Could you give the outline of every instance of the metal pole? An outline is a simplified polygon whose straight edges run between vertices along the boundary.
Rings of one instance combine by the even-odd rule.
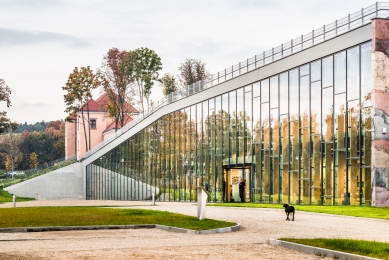
[[[311,35],[312,39],[312,47],[314,44],[314,30],[312,30],[312,37]]]
[[[378,3],[377,1],[375,5],[376,11],[376,17],[378,17]]]
[[[13,196],[13,206],[15,209],[16,205],[16,193],[14,193]]]

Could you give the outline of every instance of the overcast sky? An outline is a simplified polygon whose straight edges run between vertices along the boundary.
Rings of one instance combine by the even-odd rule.
[[[214,73],[248,58],[312,31],[375,3],[369,0],[195,0],[108,0],[104,1],[80,0],[69,1],[47,0],[0,0],[0,76],[12,89],[12,107],[7,109],[9,118],[20,123],[33,123],[44,120],[48,121],[66,118],[63,96],[65,93],[62,89],[74,67],[90,66],[94,71],[101,66],[102,58],[110,48],[116,47],[122,50],[132,50],[142,47],[147,47],[155,51],[162,59],[163,68],[161,75],[166,72],[177,74],[178,66],[187,58],[200,59],[206,63],[209,71]],[[155,84],[151,99],[157,101],[163,96],[159,86]]]

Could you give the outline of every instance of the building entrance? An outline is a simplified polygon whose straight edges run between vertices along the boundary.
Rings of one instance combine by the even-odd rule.
[[[237,168],[227,168],[223,169],[223,183],[224,189],[223,202],[241,202],[240,194],[239,189],[239,180],[241,177],[245,184],[245,188],[243,192],[244,202],[250,202],[251,200],[250,196],[251,178],[251,167],[241,167]]]

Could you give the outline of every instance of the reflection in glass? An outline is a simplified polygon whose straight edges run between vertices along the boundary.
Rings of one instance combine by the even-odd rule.
[[[334,88],[335,94],[340,93],[342,93],[346,91],[346,52],[344,51],[340,53],[339,53],[334,56]]]
[[[158,201],[195,201],[197,197],[196,186],[204,186],[210,194],[208,200],[218,202],[228,200],[228,188],[222,180],[232,182],[232,173],[241,172],[247,179],[246,201],[273,203],[340,205],[371,205],[371,149],[373,121],[371,115],[371,46],[370,42],[281,73],[215,97],[211,97],[163,116],[126,140],[86,167],[86,199],[146,200],[154,193],[159,193]]]

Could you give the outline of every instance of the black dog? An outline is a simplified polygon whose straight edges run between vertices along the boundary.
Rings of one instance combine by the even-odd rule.
[[[289,204],[284,204],[283,207],[285,208],[285,212],[287,217],[286,220],[290,220],[289,218],[289,214],[292,213],[293,213],[292,217],[292,221],[294,221],[295,208],[292,206],[287,205]]]

